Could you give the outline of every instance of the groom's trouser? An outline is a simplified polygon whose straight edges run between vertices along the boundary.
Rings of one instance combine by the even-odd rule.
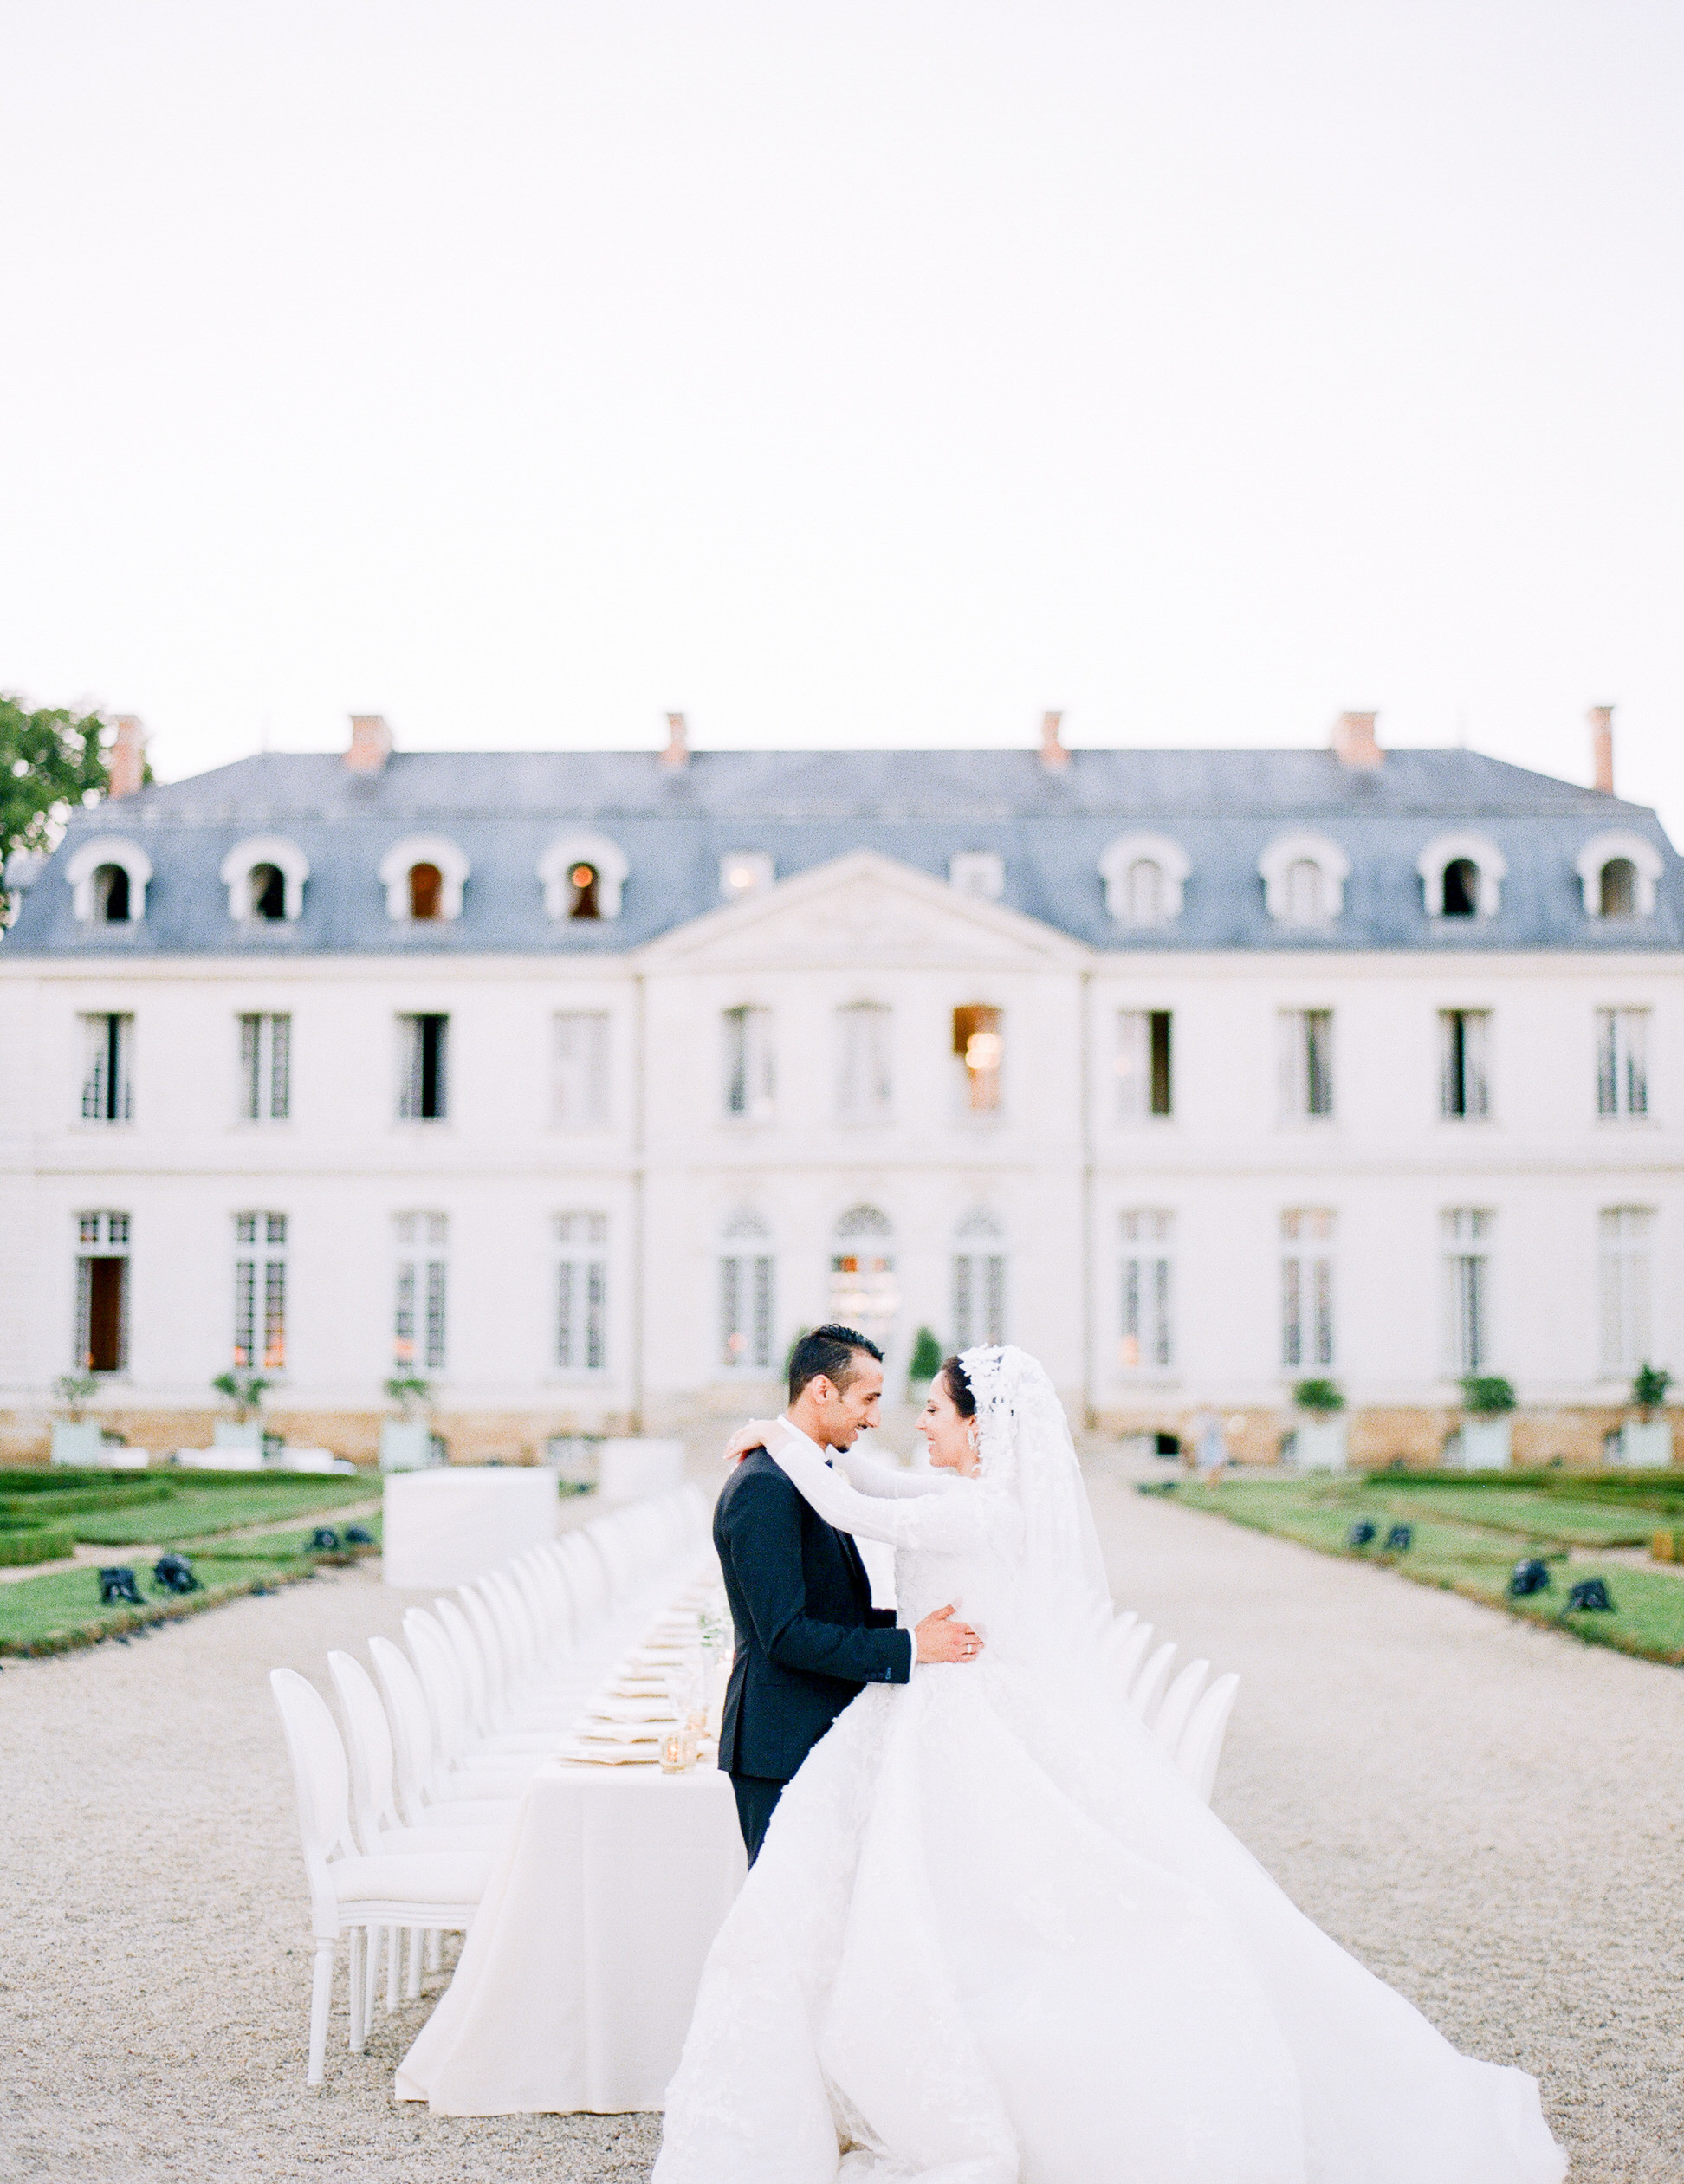
[[[740,1824],[750,1866],[755,1863],[775,1807],[787,1785],[785,1781],[733,1773],[729,1776],[735,1793]]]

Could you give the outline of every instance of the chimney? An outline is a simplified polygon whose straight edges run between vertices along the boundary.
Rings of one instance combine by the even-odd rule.
[[[667,768],[680,769],[687,766],[690,757],[685,716],[681,712],[669,712],[666,716],[668,732],[668,743],[661,755],[661,761]]]
[[[1342,765],[1352,768],[1377,768],[1384,764],[1384,754],[1375,736],[1376,713],[1347,711],[1340,715],[1332,734],[1331,749]]]
[[[392,752],[394,742],[388,725],[382,716],[351,716],[352,737],[343,761],[348,770],[360,774],[379,774]]]
[[[1062,772],[1069,767],[1071,755],[1060,740],[1061,711],[1049,710],[1043,713],[1040,758],[1043,768],[1050,772]]]
[[[1613,761],[1612,706],[1592,707],[1587,714],[1592,736],[1594,784],[1595,790],[1612,795],[1615,792]]]
[[[118,716],[116,721],[116,736],[110,754],[108,797],[113,799],[126,798],[137,794],[144,784],[146,734],[139,718],[133,716]]]

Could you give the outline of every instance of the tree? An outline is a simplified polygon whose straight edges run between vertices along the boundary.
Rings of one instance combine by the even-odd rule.
[[[66,709],[27,710],[17,699],[0,694],[0,904],[3,904],[4,865],[14,851],[44,852],[52,849],[71,807],[96,800],[109,790],[108,725],[98,712],[79,716]]]

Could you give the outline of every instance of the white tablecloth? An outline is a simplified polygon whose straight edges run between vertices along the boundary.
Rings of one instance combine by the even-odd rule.
[[[606,1765],[547,1760],[534,1776],[466,1939],[452,1982],[398,2068],[394,2092],[451,2115],[658,2109],[679,2058],[706,1954],[746,1875],[745,1858],[729,1779],[711,1762],[670,1778],[651,1765]],[[604,1671],[653,1620],[655,1605],[623,1617],[597,1656]]]

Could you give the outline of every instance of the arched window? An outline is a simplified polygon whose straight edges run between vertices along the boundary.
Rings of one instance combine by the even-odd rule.
[[[1636,914],[1637,872],[1635,865],[1629,858],[1614,858],[1603,866],[1600,877],[1600,914],[1603,917],[1631,917]]]
[[[440,917],[444,884],[443,876],[437,865],[423,860],[411,867],[408,877],[410,917],[412,921],[436,920]]]
[[[1506,876],[1506,861],[1499,848],[1486,838],[1466,831],[1439,835],[1428,843],[1415,862],[1422,880],[1423,904],[1429,919],[1491,917],[1500,909],[1501,885]]]
[[[1006,1258],[1002,1226],[992,1212],[977,1208],[962,1220],[955,1229],[952,1267],[953,1341],[958,1353],[979,1344],[1001,1344],[1006,1340]]]
[[[74,850],[66,861],[62,875],[73,891],[74,914],[80,923],[98,924],[133,925],[145,919],[147,886],[153,874],[151,859],[139,844],[124,837],[108,836],[93,839]]]
[[[720,1364],[729,1371],[769,1371],[774,1364],[774,1256],[769,1228],[758,1214],[744,1209],[727,1220],[722,1233],[720,1261]]]
[[[836,1225],[834,1248],[831,1263],[830,1321],[855,1328],[885,1350],[892,1337],[900,1304],[893,1247],[893,1228],[887,1217],[873,1206],[858,1205],[843,1215]]]
[[[1144,927],[1172,922],[1182,915],[1184,885],[1191,872],[1190,861],[1181,845],[1167,836],[1142,833],[1122,837],[1110,844],[1099,859],[1098,871],[1105,884],[1107,913],[1120,924]]]
[[[229,915],[236,924],[296,920],[302,913],[304,885],[309,875],[309,862],[295,844],[282,837],[261,836],[243,839],[223,859],[218,875],[229,891]]]
[[[1586,843],[1576,860],[1585,914],[1590,917],[1627,919],[1650,917],[1655,909],[1656,888],[1664,869],[1663,859],[1653,842],[1635,833],[1611,832],[1597,835]]]
[[[1278,837],[1262,852],[1258,868],[1265,885],[1268,915],[1284,924],[1312,929],[1331,924],[1344,914],[1344,886],[1351,869],[1348,855],[1337,843],[1318,833],[1299,832]]]
[[[396,924],[450,922],[462,916],[464,885],[471,870],[468,859],[454,842],[440,835],[417,834],[401,839],[387,850],[378,868],[378,878],[386,891],[388,917]]]
[[[620,914],[622,890],[629,873],[629,862],[623,850],[609,838],[581,830],[551,841],[537,862],[536,875],[544,891],[546,913],[553,921],[588,923],[617,919]]]

